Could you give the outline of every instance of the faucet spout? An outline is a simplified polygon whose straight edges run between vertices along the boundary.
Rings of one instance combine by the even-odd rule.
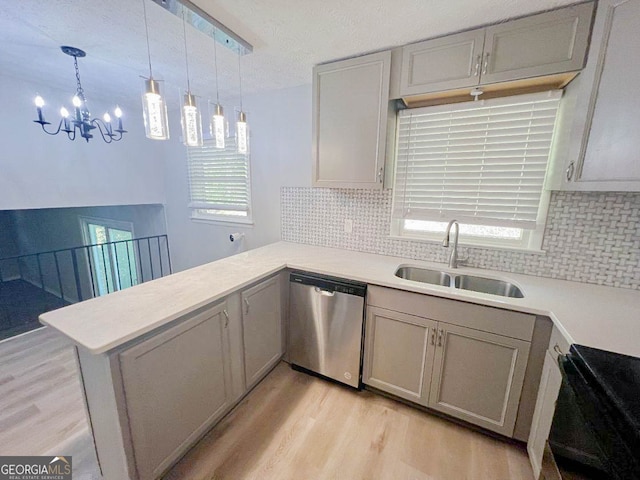
[[[443,241],[443,247],[449,247],[450,241],[450,235],[452,227],[455,226],[455,230],[452,250],[450,255],[449,262],[449,268],[458,268],[458,251],[457,253],[459,234],[459,225],[458,221],[454,219],[449,222],[446,229],[445,237]]]

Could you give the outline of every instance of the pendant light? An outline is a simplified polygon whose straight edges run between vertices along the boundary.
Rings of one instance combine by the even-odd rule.
[[[169,139],[169,131],[167,109],[166,103],[162,95],[159,82],[153,78],[150,51],[149,34],[146,7],[146,0],[142,0],[146,35],[147,48],[149,68],[149,77],[145,79],[145,86],[142,98],[144,123],[146,137],[156,140],[165,140]]]
[[[241,56],[240,51],[238,51],[238,65],[239,81],[240,103],[240,110],[238,114],[238,119],[236,123],[236,138],[237,152],[243,154],[247,154],[249,150],[249,137],[248,126],[246,118],[246,114],[243,110],[242,101],[242,80],[240,60]]]
[[[216,102],[210,124],[211,134],[215,142],[215,147],[219,149],[225,149],[225,123],[224,112],[219,100],[219,85],[217,61],[217,46],[216,48],[217,41],[215,37],[217,30],[214,30],[214,62],[215,68],[216,90]]]
[[[190,87],[189,67],[186,30],[185,13],[185,9],[183,6],[182,10],[183,30],[185,50],[185,57],[187,80],[187,91],[184,95],[183,100],[183,104],[181,110],[183,138],[183,143],[189,147],[199,147],[203,146],[202,124],[200,112],[197,107],[196,97],[192,93]]]

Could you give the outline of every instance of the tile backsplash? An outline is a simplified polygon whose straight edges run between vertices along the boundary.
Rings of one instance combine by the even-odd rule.
[[[543,243],[544,254],[484,248],[460,247],[460,257],[468,257],[469,265],[482,268],[640,290],[640,193],[553,192],[551,199]],[[281,217],[282,239],[287,241],[439,262],[447,262],[447,250],[438,243],[417,242],[390,238],[391,190],[381,191],[292,187],[281,187]],[[353,219],[353,233],[344,233],[344,219]]]

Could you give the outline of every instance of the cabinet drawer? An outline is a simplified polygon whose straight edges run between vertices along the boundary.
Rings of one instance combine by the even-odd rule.
[[[445,299],[417,293],[370,285],[367,294],[367,304],[373,306],[408,314],[419,316],[435,320],[528,341],[532,338],[535,321],[535,316],[527,314],[453,300]]]

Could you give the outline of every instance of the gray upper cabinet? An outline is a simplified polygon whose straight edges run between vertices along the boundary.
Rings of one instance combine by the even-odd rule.
[[[584,65],[589,39],[594,4],[591,2],[540,14],[492,26],[486,28],[483,63],[481,71],[481,83],[486,84],[580,70]]]
[[[122,352],[119,356],[128,419],[138,478],[144,480],[156,478],[184,453],[184,449],[205,432],[231,405],[229,390],[230,376],[228,324],[226,312],[226,303],[222,303]]]
[[[244,354],[245,378],[245,388],[249,389],[265,376],[279,360],[283,354],[281,300],[279,276],[275,276],[241,293]]]
[[[580,70],[584,66],[589,40],[594,3],[589,2],[479,29],[425,41],[403,47],[399,93],[403,97],[524,79]]]
[[[387,51],[314,67],[313,78],[313,174],[312,185],[317,187],[381,189],[386,148],[391,52]]]
[[[473,86],[478,84],[480,72],[484,40],[484,29],[480,29],[439,38],[405,46],[402,50],[402,66],[400,78],[400,96],[408,96],[437,91]]]
[[[640,139],[638,135],[640,128],[640,98],[637,92],[637,86],[640,82],[640,64],[636,59],[640,45],[640,0],[600,0],[594,24],[589,58],[583,73],[565,89],[566,117],[574,120],[568,127],[563,126],[558,136],[561,141],[556,158],[563,160],[555,174],[556,188],[567,190],[606,191],[640,191]]]

